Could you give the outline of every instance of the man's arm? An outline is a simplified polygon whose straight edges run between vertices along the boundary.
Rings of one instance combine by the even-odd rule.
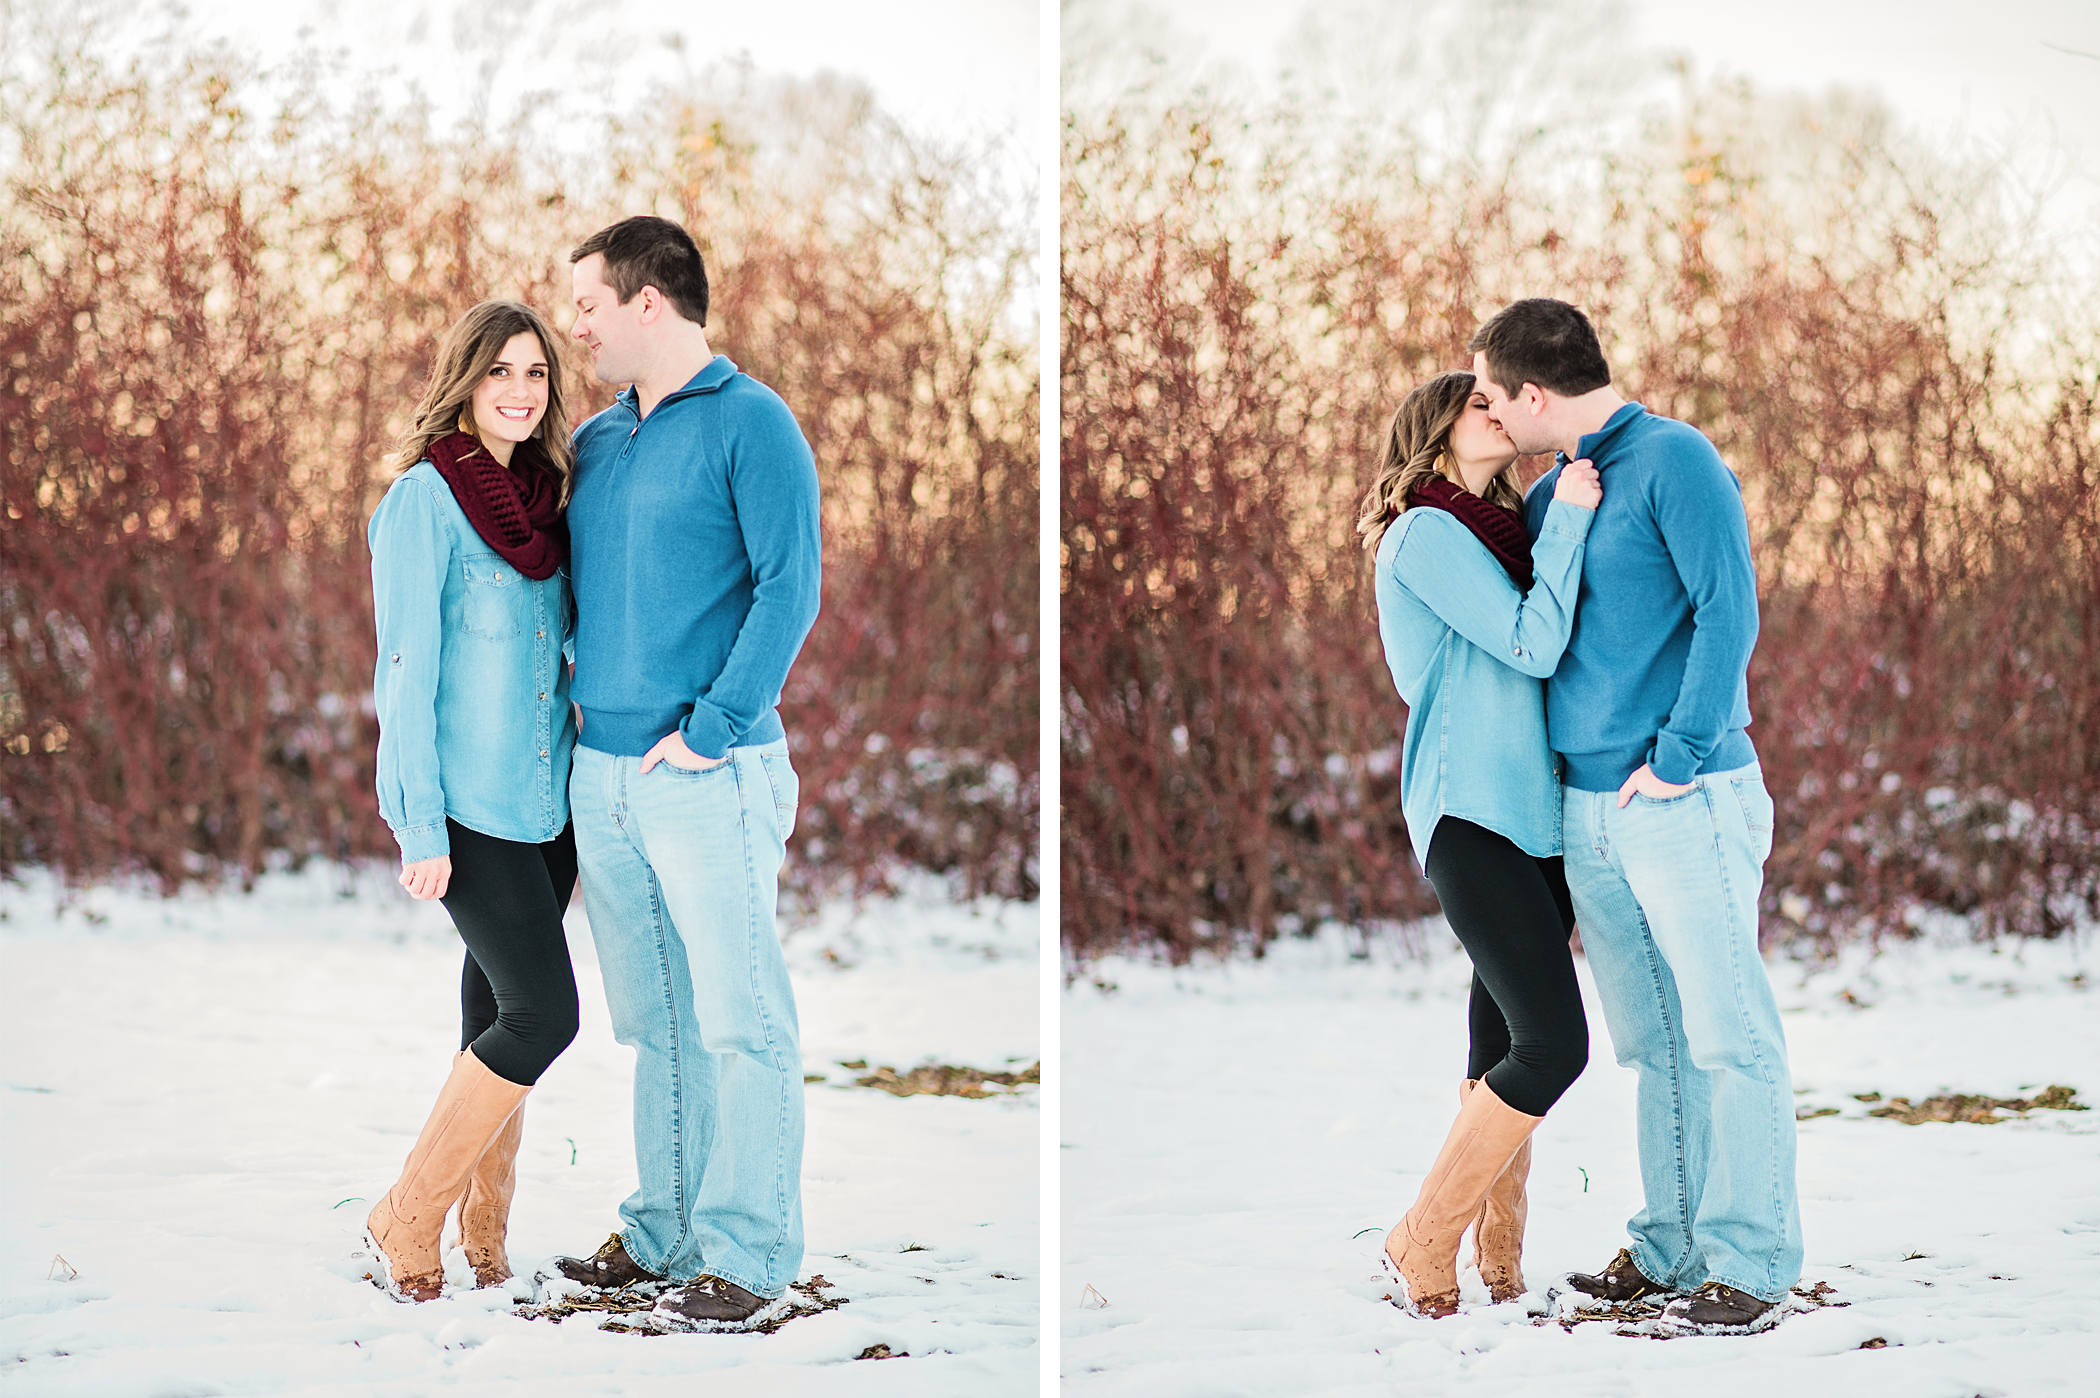
[[[1740,486],[1710,446],[1696,457],[1690,452],[1655,477],[1653,503],[1660,532],[1691,604],[1694,630],[1678,695],[1648,757],[1648,766],[1662,782],[1688,785],[1721,738],[1733,728],[1736,701],[1758,633],[1756,580]]]
[[[812,453],[791,413],[776,398],[745,416],[729,444],[730,488],[754,583],[752,604],[721,672],[696,701],[679,734],[692,753],[711,760],[726,757],[729,747],[777,701],[789,670],[818,614],[821,579],[820,494]]]

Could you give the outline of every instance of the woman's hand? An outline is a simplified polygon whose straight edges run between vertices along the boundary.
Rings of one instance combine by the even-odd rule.
[[[452,869],[449,854],[411,863],[405,866],[397,880],[417,900],[441,899],[447,890]]]
[[[1555,484],[1554,499],[1580,508],[1593,510],[1599,507],[1602,497],[1600,472],[1586,458],[1565,463]]]

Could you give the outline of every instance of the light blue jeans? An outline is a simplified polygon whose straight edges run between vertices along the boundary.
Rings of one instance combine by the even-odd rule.
[[[1564,865],[1585,952],[1594,974],[1618,1063],[1638,1071],[1637,1136],[1645,1205],[1629,1222],[1635,1260],[1649,1278],[1684,1291],[1715,1280],[1769,1302],[1780,1300],[1799,1278],[1803,1253],[1795,1179],[1795,1116],[1783,1029],[1758,947],[1757,916],[1763,864],[1770,851],[1774,808],[1757,764],[1696,777],[1691,792],[1665,801],[1636,795],[1622,811],[1615,794],[1566,789],[1563,798]]]
[[[682,1282],[707,1273],[766,1298],[779,1297],[799,1271],[803,1248],[800,1190],[804,1092],[795,1005],[775,926],[778,875],[795,818],[798,785],[784,741],[729,749],[729,762],[695,774],[661,762],[643,776],[637,759],[577,747],[569,785],[582,885],[617,1041],[636,1050],[633,1109],[639,1188],[620,1207],[626,1251],[640,1266]]]

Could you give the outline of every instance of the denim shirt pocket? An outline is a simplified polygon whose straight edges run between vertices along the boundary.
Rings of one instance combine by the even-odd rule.
[[[493,554],[468,556],[460,561],[464,585],[461,627],[469,634],[490,639],[512,639],[522,632],[521,606],[524,593],[522,576],[515,567]]]

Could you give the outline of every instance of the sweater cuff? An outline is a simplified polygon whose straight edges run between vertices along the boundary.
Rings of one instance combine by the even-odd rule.
[[[703,700],[696,704],[692,712],[679,727],[687,747],[696,755],[711,760],[720,760],[727,757],[735,735],[726,716]]]
[[[1690,785],[1695,779],[1702,759],[1693,752],[1686,740],[1679,735],[1664,732],[1659,735],[1648,757],[1648,765],[1653,774],[1664,782],[1673,785]]]
[[[449,855],[449,834],[444,821],[435,823],[397,828],[393,832],[402,852],[403,867],[420,861]]]

